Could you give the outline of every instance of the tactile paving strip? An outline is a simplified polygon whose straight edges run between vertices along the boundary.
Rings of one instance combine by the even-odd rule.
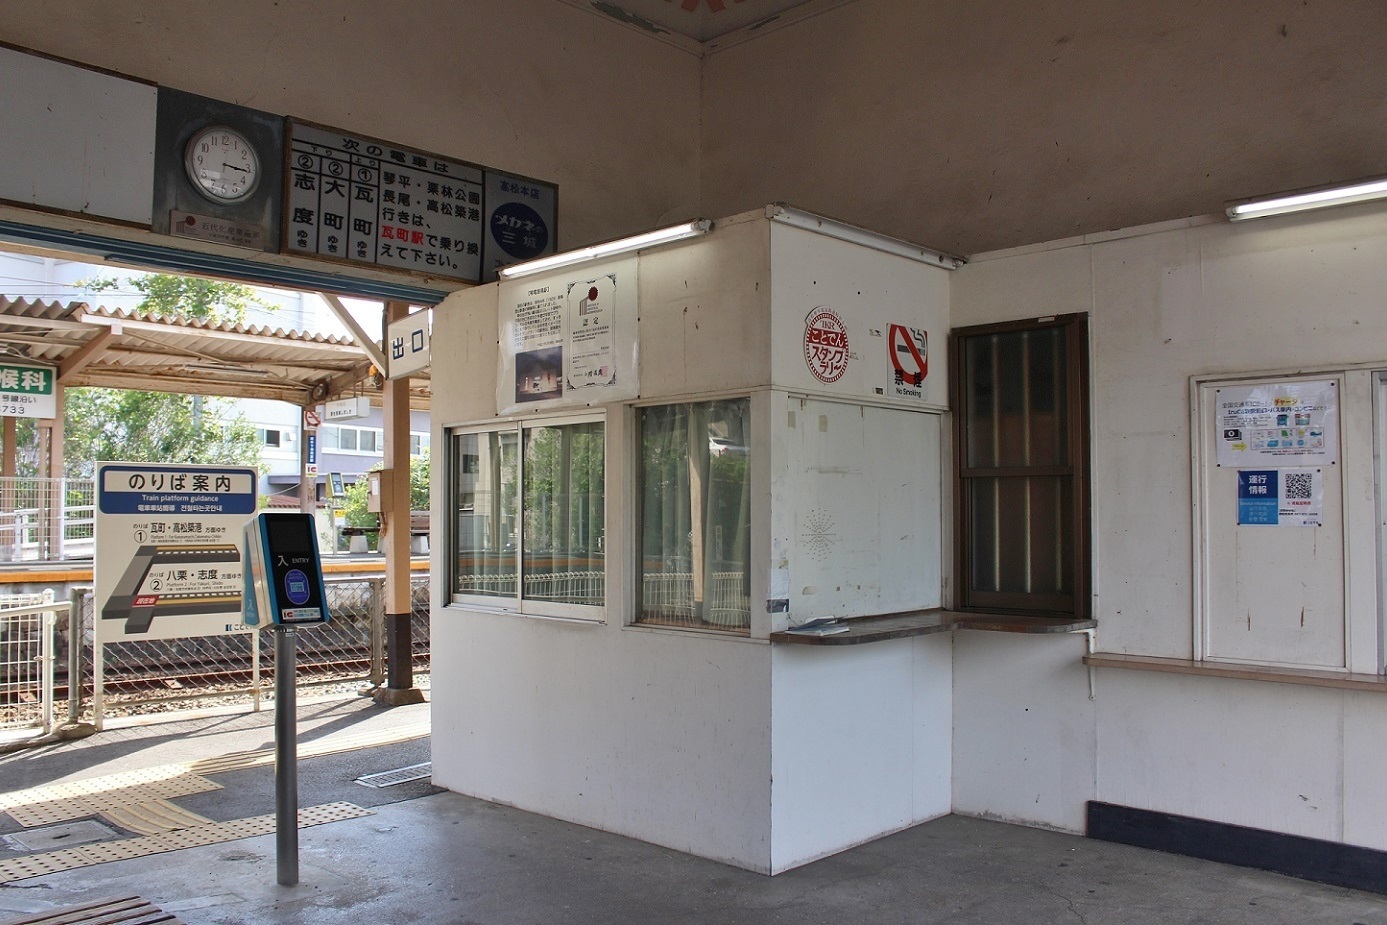
[[[167,800],[157,800],[150,802],[103,809],[100,814],[105,819],[129,831],[144,835],[152,835],[212,823],[212,820],[180,807]]]
[[[126,860],[186,848],[196,847],[275,833],[275,815],[271,814],[221,823],[212,823],[154,835],[58,850],[0,861],[0,884],[118,860]],[[372,815],[373,811],[348,803],[340,802],[299,809],[298,826],[302,828],[340,820]]]
[[[41,826],[100,814],[114,807],[129,806],[222,789],[220,785],[180,766],[165,766],[27,789],[0,795],[0,808],[24,827]]]

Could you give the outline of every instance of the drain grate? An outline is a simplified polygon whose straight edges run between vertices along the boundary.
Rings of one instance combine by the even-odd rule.
[[[422,763],[388,771],[368,775],[358,778],[355,782],[361,785],[372,788],[383,788],[409,782],[431,778],[431,762]]]
[[[276,816],[272,814],[221,823],[213,823],[155,835],[69,848],[0,861],[0,884],[106,862],[136,858],[181,849],[219,843],[275,833]],[[353,804],[342,802],[299,809],[298,824],[300,828],[374,814]]]

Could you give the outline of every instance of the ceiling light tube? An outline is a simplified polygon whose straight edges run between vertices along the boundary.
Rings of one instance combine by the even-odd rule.
[[[765,215],[769,220],[818,233],[883,252],[951,270],[956,269],[966,263],[965,258],[936,251],[896,238],[804,211],[779,203],[774,203],[766,206]]]
[[[1309,192],[1286,194],[1238,203],[1226,208],[1226,214],[1230,221],[1237,221],[1369,201],[1387,198],[1387,179],[1379,179]]]
[[[610,257],[705,234],[712,228],[712,220],[700,219],[693,221],[571,251],[550,255],[533,260],[501,268],[497,272],[502,279],[512,279],[606,257]]]

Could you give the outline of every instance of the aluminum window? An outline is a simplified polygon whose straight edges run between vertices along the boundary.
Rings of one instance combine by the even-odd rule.
[[[529,612],[594,618],[593,608],[605,605],[605,425],[601,419],[526,423],[502,429],[453,431],[450,435],[451,585],[455,600],[476,599]]]
[[[639,537],[640,561],[636,623],[748,633],[750,624],[749,588],[750,570],[750,401],[743,399],[640,408],[639,416]]]

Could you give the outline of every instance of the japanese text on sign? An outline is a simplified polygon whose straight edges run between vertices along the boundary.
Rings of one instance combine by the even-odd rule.
[[[456,279],[477,280],[480,274],[483,219],[483,172],[477,167],[381,142],[290,121],[285,250],[422,272]]]

